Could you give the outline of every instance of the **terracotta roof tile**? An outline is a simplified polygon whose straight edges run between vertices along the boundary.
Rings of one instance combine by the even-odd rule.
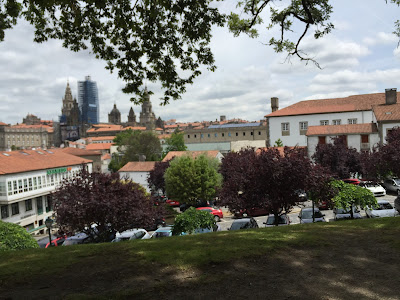
[[[102,136],[98,137],[90,137],[85,140],[91,141],[89,140],[94,141],[110,140],[112,140],[117,136]]]
[[[109,150],[114,143],[94,143],[86,145],[86,150]]]
[[[161,139],[170,138],[171,136],[171,134],[161,134],[157,136],[160,140]]]
[[[179,157],[187,155],[192,156],[190,157],[195,158],[199,156],[204,154],[210,157],[215,158],[217,157],[218,153],[221,153],[217,150],[212,150],[208,151],[171,151],[166,155],[162,161],[164,162],[172,159],[175,157]]]
[[[3,122],[0,122],[0,126],[6,126],[9,125]]]
[[[144,131],[146,130],[146,127],[140,126],[142,127],[138,126],[129,126],[122,129],[125,130],[131,129],[135,131],[135,130],[139,130]]]
[[[39,170],[78,165],[92,162],[92,160],[82,158],[60,151],[55,151],[51,150],[29,150],[5,152],[0,152],[0,174],[18,173]]]
[[[374,105],[380,105],[385,103],[385,93],[376,93],[374,94],[354,95],[342,98],[325,99],[317,100],[308,100],[299,102],[266,115],[266,117],[273,117],[294,115],[298,115],[322,113],[328,113],[350,111],[360,111],[371,110]],[[397,93],[397,98],[400,99],[400,92]]]
[[[153,161],[147,161],[143,162],[129,162],[120,169],[119,168],[118,172],[148,172],[154,169],[155,163],[157,162]]]
[[[373,111],[376,117],[377,121],[400,121],[400,103],[395,103],[397,104],[385,105],[378,105],[373,107]]]
[[[307,136],[318,135],[335,135],[358,134],[364,134],[377,133],[378,131],[376,125],[373,123],[365,123],[363,124],[357,124],[335,125],[313,126],[309,126],[306,134]]]
[[[110,154],[108,153],[104,154],[101,158],[101,160],[105,160],[110,159],[112,158]]]
[[[77,156],[84,156],[97,155],[101,155],[103,154],[99,151],[83,149],[71,147],[65,147],[67,148],[62,148],[57,151],[62,151],[62,152]]]

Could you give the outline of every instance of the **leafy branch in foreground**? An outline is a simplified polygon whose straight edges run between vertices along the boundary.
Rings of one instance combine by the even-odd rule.
[[[209,45],[211,37],[211,29],[212,25],[223,26],[225,22],[225,16],[211,6],[212,0],[175,0],[163,1],[141,0],[108,0],[98,1],[84,0],[80,1],[60,0],[54,1],[33,0],[29,1],[8,0],[0,2],[0,42],[4,40],[6,30],[17,24],[18,18],[24,18],[35,27],[35,41],[41,43],[53,38],[63,41],[63,46],[73,51],[78,51],[90,48],[91,52],[98,58],[106,62],[106,69],[112,71],[117,70],[119,78],[127,83],[122,91],[140,96],[131,98],[137,105],[141,100],[141,87],[145,78],[152,82],[159,80],[165,92],[161,104],[168,104],[171,99],[176,100],[184,93],[188,84],[192,84],[194,79],[201,74],[200,67],[205,65],[210,71],[215,71],[214,58]]]

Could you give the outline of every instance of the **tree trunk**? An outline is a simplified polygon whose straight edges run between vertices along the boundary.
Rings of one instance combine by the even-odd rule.
[[[315,223],[315,204],[313,199],[312,201],[312,215],[313,223]]]
[[[351,219],[354,219],[353,208],[353,204],[351,204],[350,207],[350,213]]]

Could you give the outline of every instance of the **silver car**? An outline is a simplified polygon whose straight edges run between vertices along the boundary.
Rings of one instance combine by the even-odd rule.
[[[312,223],[313,221],[313,208],[311,207],[304,207],[306,208],[302,208],[299,215],[300,223]],[[320,212],[319,208],[315,207],[314,208],[314,218],[315,222],[326,222],[326,221],[324,217],[326,216]]]
[[[371,218],[382,217],[393,217],[397,215],[396,211],[390,203],[386,200],[378,200],[377,202],[377,206],[371,207],[366,207],[365,210],[367,217]]]
[[[334,207],[333,212],[335,216],[334,219],[336,220],[351,219],[351,213],[350,208],[335,208]],[[362,218],[359,210],[355,207],[353,207],[353,218],[356,219],[360,219]]]
[[[398,195],[400,195],[400,179],[398,178],[394,178],[392,179],[386,179],[382,184],[385,189],[389,192],[393,192],[397,194]]]

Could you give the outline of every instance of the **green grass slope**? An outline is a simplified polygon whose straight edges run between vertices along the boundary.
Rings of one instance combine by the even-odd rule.
[[[380,282],[372,280],[377,277],[376,273],[385,273],[381,279],[398,280],[400,252],[400,217],[388,218],[296,225],[283,227],[215,233],[119,243],[80,245],[47,249],[35,249],[2,252],[0,256],[0,297],[23,298],[28,294],[34,297],[50,297],[54,295],[69,298],[127,298],[136,297],[152,299],[158,297],[175,299],[191,297],[199,299],[217,295],[209,288],[218,289],[222,283],[233,284],[236,278],[244,288],[239,291],[261,292],[266,288],[271,296],[271,288],[281,285],[280,280],[285,283],[285,297],[307,297],[314,299],[315,294],[298,294],[301,289],[305,293],[307,284],[315,290],[318,280],[312,280],[302,274],[306,272],[311,277],[332,273],[332,278],[337,275],[336,283],[347,277],[353,287],[357,288],[358,273],[371,265],[375,270],[360,285],[361,290],[366,289],[361,295],[369,295],[373,298],[383,296],[389,299],[396,282],[390,282],[382,291],[378,288],[370,290]],[[216,292],[220,299],[242,297],[241,292],[220,287],[221,291]],[[344,298],[357,296],[350,292],[335,297]],[[282,292],[277,290],[276,300]],[[285,280],[279,277],[285,273]],[[337,290],[333,289],[327,296]],[[340,288],[341,293],[347,290]]]

